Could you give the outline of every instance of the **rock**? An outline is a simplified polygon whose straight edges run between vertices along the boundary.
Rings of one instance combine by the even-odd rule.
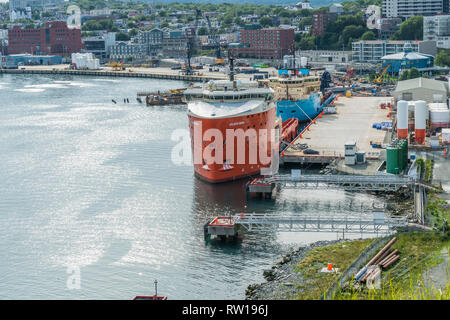
[[[275,274],[273,270],[264,270],[263,275],[263,276],[267,281],[271,281],[275,279]]]

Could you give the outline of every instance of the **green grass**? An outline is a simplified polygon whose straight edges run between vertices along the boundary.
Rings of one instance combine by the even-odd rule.
[[[307,253],[306,257],[296,266],[294,272],[300,272],[303,278],[307,279],[303,285],[297,287],[298,293],[290,298],[295,299],[320,299],[325,291],[334,283],[344,270],[348,268],[353,261],[358,257],[365,247],[371,243],[374,239],[367,239],[365,240],[358,240],[339,243],[329,246],[315,248]],[[328,263],[332,263],[334,268],[339,268],[339,273],[318,273],[319,270],[327,266]]]
[[[450,299],[450,276],[449,278],[450,267],[447,265],[447,282],[445,288],[427,288],[424,284],[423,276],[422,275],[424,271],[442,262],[442,258],[440,258],[440,253],[444,248],[448,250],[450,249],[448,233],[436,232],[410,232],[397,234],[398,241],[392,246],[392,250],[399,249],[400,259],[388,269],[382,271],[382,282],[380,290],[368,290],[363,286],[357,289],[352,286],[344,289],[340,288],[337,293],[333,298],[339,300],[343,299],[366,300],[386,300],[435,299]]]
[[[430,221],[430,226],[436,228],[437,230],[441,230],[445,227],[446,231],[450,229],[450,206],[446,205],[446,201],[440,198],[434,193],[430,193],[427,205],[427,211],[429,215],[428,217]]]

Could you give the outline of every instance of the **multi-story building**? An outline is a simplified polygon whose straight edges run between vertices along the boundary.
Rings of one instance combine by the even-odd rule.
[[[423,36],[423,40],[432,40],[436,41],[437,48],[441,48],[450,49],[450,15],[439,15],[435,16],[424,17]]]
[[[146,54],[150,56],[157,56],[162,52],[163,46],[164,32],[160,29],[153,29],[149,31],[139,31],[137,38],[138,43],[143,44],[146,48]]]
[[[10,21],[14,21],[13,22],[20,19],[31,19],[32,17],[32,11],[31,7],[28,7],[24,8],[19,8],[11,9],[10,12]]]
[[[311,31],[313,35],[322,35],[325,31],[326,26],[328,23],[328,12],[314,12],[312,18],[312,29]]]
[[[136,43],[126,42],[118,42],[110,48],[110,60],[114,60],[126,62],[140,60],[144,59],[146,56],[146,52],[145,45],[140,44]]]
[[[115,45],[115,32],[110,32],[100,36],[86,37],[82,39],[84,46],[83,52],[89,52],[91,53],[102,62],[109,57],[111,47]]]
[[[15,54],[26,53],[37,54],[45,54],[65,56],[70,56],[73,52],[78,52],[82,49],[81,33],[81,29],[68,29],[66,21],[55,21],[53,22],[47,22],[43,28],[26,29],[19,26],[15,26],[8,31],[8,54]]]
[[[242,47],[234,48],[233,50],[236,55],[240,57],[251,58],[256,58],[279,59],[286,55],[293,54],[294,34],[294,29],[289,29],[271,28],[269,29],[244,29],[240,30],[239,39]]]
[[[343,51],[321,50],[308,50],[304,51],[298,51],[295,56],[302,57],[306,57],[310,62],[323,63],[337,64],[342,63],[349,63],[352,59],[352,51]]]
[[[353,62],[366,63],[372,63],[376,64],[381,62],[381,58],[387,55],[403,52],[404,47],[407,41],[395,41],[373,40],[371,41],[358,41],[352,43],[352,58]],[[411,49],[412,51],[426,54],[434,56],[437,54],[436,43],[435,41],[413,41],[411,44]]]
[[[341,13],[335,12],[331,12],[319,11],[321,12],[317,12],[313,13],[312,18],[312,26],[311,31],[313,35],[321,35],[325,33],[327,25],[337,19]]]
[[[394,17],[402,17],[407,18],[418,15],[422,15],[424,16],[440,14],[449,12],[449,0],[383,0],[382,5],[382,16],[387,18]]]
[[[188,40],[186,37],[164,37],[163,39],[162,50],[164,57],[173,58],[179,58],[186,57],[186,53]]]
[[[392,37],[399,29],[401,22],[402,24],[402,19],[398,17],[394,18],[381,18],[380,21],[380,29],[378,29],[378,35],[380,40],[386,40]]]
[[[332,3],[334,4],[330,5],[329,10],[330,13],[335,13],[339,14],[339,15],[344,13],[344,9],[342,5],[343,4],[337,3]]]
[[[63,5],[64,1],[65,0],[9,0],[9,2],[10,10],[17,9],[22,9],[27,7],[36,8],[40,8],[47,9],[59,7]]]

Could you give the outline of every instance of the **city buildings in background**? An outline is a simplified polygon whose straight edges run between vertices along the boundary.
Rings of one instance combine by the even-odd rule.
[[[448,0],[383,0],[382,5],[382,15],[388,18],[395,17],[399,17],[408,18],[413,16],[422,15],[424,16],[441,14],[444,13],[448,13],[450,8]]]
[[[345,51],[323,50],[301,50],[296,53],[296,56],[306,57],[310,62],[324,63],[324,64],[328,63],[337,64],[344,63],[348,63],[352,61],[352,51]]]
[[[430,40],[435,41],[438,48],[450,49],[450,15],[438,15],[434,16],[424,17],[423,36],[423,40]]]
[[[116,39],[116,32],[107,32],[100,36],[95,36],[83,37],[82,39],[84,47],[81,51],[87,53],[92,53],[99,61],[104,62],[108,59],[111,51],[111,47],[115,45]]]
[[[293,54],[294,34],[294,30],[292,29],[268,28],[270,29],[244,29],[240,30],[239,39],[240,43],[244,46],[232,49],[236,56],[240,57],[249,58],[281,59],[285,55]]]
[[[20,26],[15,26],[11,29],[8,30],[8,54],[15,54],[26,53],[35,54],[69,56],[74,52],[78,52],[82,49],[81,33],[81,29],[68,29],[66,21],[56,21],[52,22],[47,22],[43,28],[24,28]]]
[[[381,58],[385,56],[403,52],[405,45],[408,41],[396,41],[374,40],[369,41],[357,41],[352,43],[352,58],[353,62],[366,63],[371,63],[376,64],[381,63]],[[413,41],[411,44],[411,50],[415,52],[427,54],[435,57],[437,53],[436,42],[434,41]]]

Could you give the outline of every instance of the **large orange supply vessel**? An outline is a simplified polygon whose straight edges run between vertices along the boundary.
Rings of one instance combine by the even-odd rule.
[[[281,124],[281,118],[277,118],[276,111],[276,105],[272,100],[273,90],[267,87],[263,87],[255,81],[245,81],[235,80],[231,74],[230,80],[223,80],[211,81],[198,88],[189,88],[184,92],[188,105],[188,113],[194,169],[197,177],[212,183],[224,182],[254,175],[259,175],[262,168],[270,167],[272,154],[272,148],[279,148],[270,141],[278,141]]]

